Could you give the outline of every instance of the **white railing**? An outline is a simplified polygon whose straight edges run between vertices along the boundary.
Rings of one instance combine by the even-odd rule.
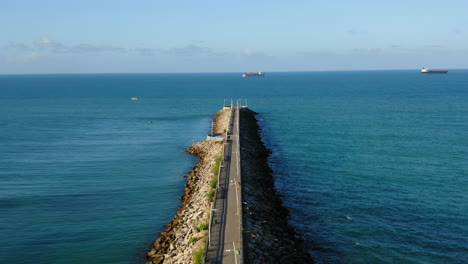
[[[237,115],[237,134],[238,138],[237,145],[238,159],[238,171],[239,181],[242,185],[241,161],[240,152],[240,142],[241,138],[240,131],[240,112],[241,108],[239,107],[238,106]],[[243,206],[242,199],[242,191],[240,191],[240,209],[239,218],[240,226],[239,230],[240,234],[240,245],[239,249],[240,253],[240,263],[242,264],[243,262],[243,258],[244,254],[243,249],[243,231],[242,233],[243,227],[243,216],[242,211]]]

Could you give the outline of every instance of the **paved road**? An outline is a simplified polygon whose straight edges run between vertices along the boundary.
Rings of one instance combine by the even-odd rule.
[[[218,192],[214,201],[212,220],[212,225],[210,239],[205,259],[205,263],[225,263],[230,264],[241,263],[239,252],[241,244],[240,213],[240,180],[238,162],[239,158],[238,143],[238,130],[237,113],[239,108],[233,107],[228,132],[228,140],[225,141],[224,153],[219,180],[219,185]]]

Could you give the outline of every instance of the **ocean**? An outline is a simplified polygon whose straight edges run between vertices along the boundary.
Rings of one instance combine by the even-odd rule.
[[[206,137],[209,132],[213,114],[222,107],[225,99],[240,99],[259,115],[263,139],[272,152],[270,159],[278,190],[291,213],[291,224],[302,234],[311,253],[319,263],[465,263],[468,254],[468,70],[451,70],[448,74],[422,75],[417,71],[396,71],[309,72],[267,73],[264,78],[242,78],[240,73],[196,74],[93,74],[59,75],[0,75],[0,263],[145,263],[145,253],[176,212],[185,181],[183,176],[196,164],[196,157],[183,152],[187,146]]]

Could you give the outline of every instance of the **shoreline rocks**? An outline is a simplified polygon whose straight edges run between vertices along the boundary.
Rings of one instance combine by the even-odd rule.
[[[186,151],[199,157],[199,161],[188,174],[184,175],[188,180],[184,187],[184,195],[180,197],[182,203],[173,219],[167,224],[164,232],[161,232],[160,237],[154,242],[152,247],[146,254],[148,259],[147,264],[173,263],[187,264],[192,262],[192,253],[199,248],[204,243],[207,232],[206,230],[197,230],[197,226],[209,222],[210,203],[207,199],[207,194],[210,187],[209,183],[213,176],[213,169],[216,157],[221,154],[223,143],[209,140],[205,140],[196,143],[188,147]],[[217,111],[214,121],[214,133],[222,133],[228,124],[230,113],[230,109]]]
[[[243,213],[244,263],[250,264],[265,263],[314,263],[312,258],[305,248],[303,238],[289,225],[289,210],[283,206],[281,200],[276,192],[272,170],[269,166],[267,160],[271,152],[263,143],[260,134],[260,129],[256,117],[257,113],[246,108],[240,111],[241,151],[242,181]]]

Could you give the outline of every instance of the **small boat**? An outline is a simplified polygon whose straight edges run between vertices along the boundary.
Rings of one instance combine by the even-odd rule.
[[[131,100],[139,100],[139,98],[137,97],[132,97]]]
[[[446,73],[449,71],[447,70],[442,70],[438,69],[434,70],[431,70],[427,68],[422,68],[421,71],[421,73]]]
[[[264,72],[247,72],[243,74],[242,77],[262,77],[264,76]]]

